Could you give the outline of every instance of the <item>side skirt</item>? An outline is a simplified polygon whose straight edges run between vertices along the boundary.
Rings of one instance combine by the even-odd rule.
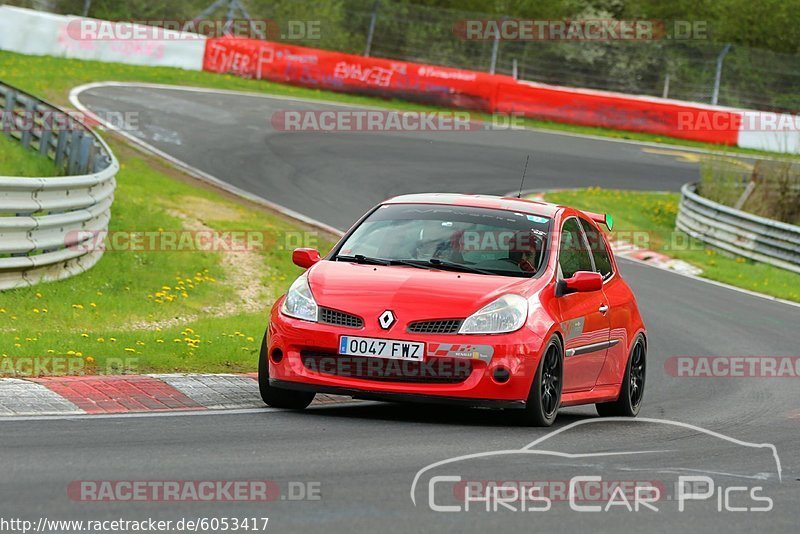
[[[585,404],[590,404],[604,402],[608,402],[616,400],[619,396],[621,388],[621,384],[609,385],[597,386],[590,390],[566,393],[562,394],[561,406],[571,406]]]

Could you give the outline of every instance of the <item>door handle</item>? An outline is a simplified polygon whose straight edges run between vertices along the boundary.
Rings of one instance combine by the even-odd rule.
[[[604,315],[608,312],[609,308],[608,305],[604,304],[603,304],[599,307],[598,311],[602,314]]]

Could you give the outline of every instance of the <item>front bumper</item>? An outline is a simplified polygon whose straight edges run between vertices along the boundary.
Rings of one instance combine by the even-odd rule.
[[[431,403],[450,405],[478,407],[497,409],[521,409],[526,407],[526,400],[511,400],[481,399],[458,397],[450,397],[439,395],[430,395],[418,393],[406,393],[380,392],[334,386],[285,381],[284,380],[270,379],[270,385],[278,388],[310,392],[349,396],[357,399],[374,400],[390,402]]]
[[[431,402],[503,408],[524,407],[539,362],[542,339],[526,327],[510,334],[490,335],[460,335],[418,334],[406,332],[404,323],[395,325],[388,331],[381,329],[377,324],[351,328],[304,321],[282,316],[277,305],[273,308],[268,334],[267,354],[269,359],[270,383],[277,387],[382,400]],[[378,338],[390,340],[426,342],[427,351],[423,367],[450,370],[435,376],[423,376],[418,367],[394,360],[379,360],[400,371],[389,376],[384,374],[341,372],[342,369],[362,369],[338,354],[341,335]],[[319,357],[327,359],[329,365],[319,365]]]

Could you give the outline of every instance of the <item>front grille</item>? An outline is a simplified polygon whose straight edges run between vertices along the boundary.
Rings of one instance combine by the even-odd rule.
[[[357,316],[340,311],[322,307],[319,310],[319,321],[322,323],[352,328],[363,328],[363,319]]]
[[[444,320],[422,321],[410,323],[407,330],[411,333],[436,334],[453,334],[457,333],[463,323],[463,319],[451,319],[449,320]]]
[[[326,352],[303,350],[300,355],[304,365],[310,371],[327,375],[386,382],[422,383],[437,384],[454,384],[464,382],[472,372],[473,364],[470,359],[448,358],[433,358],[426,362],[421,362],[358,356],[349,356]]]

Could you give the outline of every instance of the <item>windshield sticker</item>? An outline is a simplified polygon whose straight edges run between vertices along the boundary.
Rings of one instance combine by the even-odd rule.
[[[548,222],[548,219],[543,217],[531,215],[527,215],[527,219],[533,222],[541,224],[544,224]]]

